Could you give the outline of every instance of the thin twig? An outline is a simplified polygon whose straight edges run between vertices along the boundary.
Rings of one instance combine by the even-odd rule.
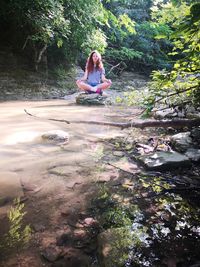
[[[42,118],[44,119],[52,121],[64,122],[65,123],[70,124],[70,122],[66,120],[55,119],[49,118]],[[24,108],[25,113],[29,115],[30,116],[41,119],[41,117],[39,117],[30,113],[25,109]]]

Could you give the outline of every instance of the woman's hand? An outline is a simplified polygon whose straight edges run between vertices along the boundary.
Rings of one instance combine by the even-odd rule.
[[[85,79],[81,78],[82,79],[78,79],[77,82],[79,83],[85,81]]]
[[[107,83],[112,84],[112,81],[109,79],[106,80]]]

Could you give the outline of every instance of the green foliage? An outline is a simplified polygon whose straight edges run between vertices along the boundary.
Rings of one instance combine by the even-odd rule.
[[[162,102],[166,105],[170,106],[179,105],[183,105],[184,103],[193,102],[193,104],[199,105],[200,101],[199,89],[200,85],[199,77],[200,63],[200,59],[199,55],[200,49],[200,5],[199,3],[192,5],[189,7],[183,2],[183,7],[179,6],[179,10],[185,10],[185,17],[180,20],[177,26],[177,21],[172,25],[177,28],[174,33],[169,37],[172,39],[174,47],[170,55],[175,56],[178,58],[174,63],[172,70],[170,72],[165,70],[159,71],[155,71],[152,73],[151,94],[157,96],[153,99],[157,102]]]
[[[94,29],[91,33],[91,34],[86,36],[86,38],[83,42],[81,46],[83,50],[86,55],[89,55],[92,50],[96,50],[100,52],[102,54],[104,54],[105,50],[105,49],[107,45],[106,37],[102,30],[98,29],[99,30]]]
[[[108,19],[109,23],[112,27],[103,29],[108,37],[108,48],[106,51],[106,59],[113,65],[117,65],[121,61],[125,65],[122,67],[130,70],[144,71],[148,74],[149,71],[153,69],[163,68],[163,67],[167,68],[171,67],[168,61],[167,53],[171,44],[169,40],[158,39],[157,36],[162,36],[169,35],[172,31],[169,26],[165,23],[160,24],[152,22],[150,16],[151,9],[153,2],[148,0],[142,1],[143,0],[133,1],[118,1],[113,0],[104,2],[104,5],[108,11]],[[119,19],[123,16],[131,22],[132,31],[127,31],[128,27],[124,28],[119,28]]]
[[[132,43],[132,47],[133,47],[139,51],[142,51],[143,55],[142,59],[135,65],[140,65],[145,66],[145,68],[153,69],[164,68],[162,67],[169,68],[169,64],[167,54],[166,54],[169,48],[170,43],[168,41],[166,42],[163,41],[158,39],[157,36],[164,35],[169,35],[171,31],[167,25],[160,25],[153,23],[150,21],[146,21],[137,25],[136,29],[137,33],[137,34],[134,39],[133,37]]]
[[[197,55],[199,48],[197,44],[199,40],[198,30],[198,13],[199,15],[198,3],[192,6],[192,1],[165,1],[139,0],[135,1],[127,0],[78,0],[43,0],[32,1],[26,0],[7,1],[3,0],[0,12],[0,31],[2,40],[14,51],[24,55],[27,61],[39,64],[42,60],[42,56],[46,61],[46,68],[63,65],[66,69],[71,63],[75,63],[77,58],[85,62],[91,50],[97,49],[104,55],[110,66],[116,65],[121,62],[120,69],[125,68],[131,70],[142,71],[148,74],[151,70],[164,69],[169,70],[172,66],[171,59],[181,61],[174,65],[174,70],[179,69],[179,64],[185,73],[188,73],[188,68],[194,75],[199,63],[199,59]],[[167,55],[173,46],[174,47],[170,55]],[[3,30],[6,26],[7,31]]]
[[[27,21],[32,29],[32,35],[28,38],[33,41],[33,43],[41,42],[41,43],[49,45],[54,42],[56,43],[58,47],[61,47],[65,38],[67,39],[70,33],[69,24],[71,22],[64,17],[64,8],[59,1],[44,0],[46,1],[40,1],[36,2],[36,5],[29,6],[29,8],[25,17]]]
[[[106,260],[106,266],[109,267],[113,267],[113,266],[117,267],[121,267],[125,266],[125,264],[129,257],[129,247],[131,246],[132,242],[132,233],[130,229],[131,228],[127,228],[123,227],[125,228],[116,228],[109,231],[111,234],[110,242],[109,243],[110,250],[109,251],[109,255]]]
[[[58,47],[62,46],[63,38],[67,38],[70,32],[69,25],[69,21],[64,16],[64,8],[60,1],[44,0],[46,1],[35,1],[34,4],[27,0],[26,1],[19,0],[15,1],[6,1],[4,12],[12,16],[12,18],[8,17],[6,19],[8,23],[13,28],[10,30],[15,30],[19,31],[20,29],[23,36],[24,40],[26,39],[34,45],[45,44],[49,45],[54,42],[58,45]],[[19,32],[17,36],[20,36]]]
[[[48,66],[67,63],[74,62],[79,52],[88,53],[88,49],[93,49],[97,48],[102,52],[106,44],[104,33],[100,30],[100,26],[104,23],[105,19],[103,6],[99,0],[92,0],[88,1],[82,0],[77,1],[59,0],[38,0],[32,2],[28,0],[7,1],[3,0],[3,8],[0,12],[1,17],[0,30],[4,41],[13,47],[17,51],[28,55],[31,60],[38,63],[41,61],[41,57],[47,52],[49,64]],[[7,34],[3,29],[3,25],[5,24],[8,30]]]
[[[124,47],[119,48],[121,49],[115,49],[113,48],[107,49],[106,54],[107,57],[111,59],[112,58],[116,58],[120,61],[127,63],[132,60],[135,59],[141,59],[143,54],[143,53],[140,52],[130,48]]]
[[[2,240],[4,240],[0,243],[0,247],[2,255],[7,252],[7,250],[14,248],[19,250],[21,248],[29,242],[31,234],[31,229],[29,225],[26,225],[24,228],[22,225],[22,221],[26,213],[26,212],[22,211],[24,210],[24,204],[20,204],[20,199],[15,199],[13,203],[13,208],[12,206],[8,214],[9,226],[9,230]]]
[[[66,79],[68,75],[68,72],[65,68],[64,69],[62,65],[58,65],[55,69],[54,67],[53,75],[54,74],[56,78],[62,81],[62,80],[66,80]]]
[[[151,16],[153,21],[155,21],[160,25],[168,25],[168,26],[173,28],[177,26],[175,25],[179,25],[183,18],[189,14],[189,6],[186,2],[182,1],[181,5],[174,5],[172,1],[168,1],[167,3],[163,1],[157,2],[155,2],[151,9],[152,11]]]
[[[128,214],[124,208],[119,206],[117,207],[109,208],[109,210],[103,213],[101,219],[105,222],[104,227],[109,228],[113,228],[127,226],[131,226],[131,221],[128,215]]]
[[[131,185],[128,190],[123,184],[114,187],[112,183],[103,184],[100,190],[98,200],[93,208],[95,208],[95,214],[102,228],[103,236],[103,240],[110,240],[106,249],[108,253],[105,259],[105,265],[109,267],[136,266],[162,266],[162,259],[166,257],[170,257],[172,254],[171,246],[177,255],[180,254],[181,259],[187,262],[187,266],[191,265],[199,252],[197,246],[199,223],[199,219],[198,196],[193,203],[192,199],[194,194],[189,194],[183,189],[185,171],[179,174],[183,178],[180,182],[174,178],[174,173],[170,174],[169,171],[158,176],[145,174],[140,174],[135,177],[128,177]],[[185,250],[185,256],[180,249],[180,243]],[[128,218],[129,222],[124,218]]]
[[[78,1],[74,0],[70,1],[65,0],[64,4],[65,8],[65,17],[69,19],[70,23],[70,28],[71,32],[69,41],[66,45],[65,49],[66,53],[73,53],[75,58],[78,52],[83,53],[87,58],[88,54],[88,51],[97,48],[102,51],[106,45],[105,39],[104,35],[100,29],[100,26],[105,23],[106,20],[103,7],[99,0],[94,0],[88,1],[82,0]]]

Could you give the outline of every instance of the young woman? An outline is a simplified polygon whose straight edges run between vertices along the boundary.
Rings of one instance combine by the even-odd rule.
[[[112,84],[111,80],[105,78],[105,70],[103,66],[102,59],[100,53],[97,51],[92,51],[88,58],[84,75],[82,78],[76,81],[77,86],[82,90],[84,90],[88,93],[96,93],[102,95],[103,90],[108,89],[111,85]]]

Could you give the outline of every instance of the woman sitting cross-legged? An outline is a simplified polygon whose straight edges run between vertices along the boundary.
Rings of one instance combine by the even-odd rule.
[[[84,76],[80,79],[76,81],[77,86],[82,90],[84,90],[88,93],[96,93],[102,95],[103,90],[108,89],[111,85],[112,84],[111,80],[105,78],[105,70],[103,66],[102,59],[100,53],[96,51],[92,51],[87,61],[87,62],[85,71]]]

